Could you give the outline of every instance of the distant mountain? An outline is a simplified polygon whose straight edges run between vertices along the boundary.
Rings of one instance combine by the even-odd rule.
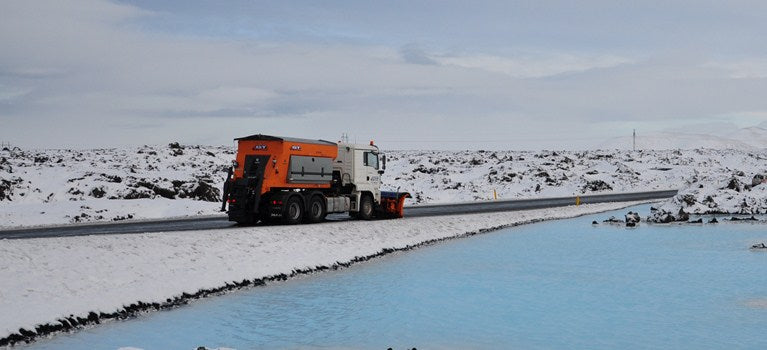
[[[695,149],[699,148],[720,149],[733,149],[746,150],[767,148],[767,128],[759,126],[754,126],[740,129],[729,132],[722,136],[718,136],[705,133],[661,132],[649,134],[638,133],[636,140],[636,149],[644,149],[662,150],[669,149]],[[620,149],[624,150],[632,148],[632,136],[626,136],[624,137],[617,137],[597,145],[597,149]],[[767,124],[767,122],[760,124]]]
[[[740,129],[727,135],[728,138],[736,140],[742,140],[752,146],[759,148],[767,148],[767,121],[759,125],[764,125],[764,127],[760,126],[749,127]]]

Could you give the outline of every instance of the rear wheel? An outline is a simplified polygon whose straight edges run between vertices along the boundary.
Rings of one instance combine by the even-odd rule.
[[[310,223],[316,223],[324,221],[327,211],[324,198],[320,195],[313,195],[309,201],[309,203],[305,217],[306,221]]]
[[[303,207],[301,198],[298,196],[291,196],[287,201],[283,209],[282,222],[285,224],[297,224],[301,222],[303,217]]]
[[[373,200],[371,196],[367,195],[362,195],[360,202],[360,209],[357,215],[358,218],[364,220],[371,220],[373,216]]]

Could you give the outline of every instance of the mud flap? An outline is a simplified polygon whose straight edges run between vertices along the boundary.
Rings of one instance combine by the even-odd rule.
[[[261,156],[250,155],[245,157],[244,172],[244,177],[236,180],[230,184],[231,190],[229,196],[229,221],[236,221],[240,223],[251,223],[257,220],[259,211],[259,206],[261,198],[261,191],[263,183],[265,170],[270,156],[267,155]]]

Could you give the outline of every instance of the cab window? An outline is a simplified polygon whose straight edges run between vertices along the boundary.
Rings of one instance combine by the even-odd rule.
[[[369,152],[365,152],[364,155],[364,165],[367,166],[373,167],[375,169],[379,169],[378,153]]]

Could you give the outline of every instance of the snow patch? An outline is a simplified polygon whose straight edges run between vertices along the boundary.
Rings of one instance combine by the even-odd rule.
[[[220,190],[226,174],[224,170],[234,157],[234,150],[228,147],[188,146],[173,143],[165,146],[145,146],[133,148],[85,150],[0,150],[0,227],[12,227],[136,219],[143,219],[220,214]],[[383,178],[383,189],[407,191],[414,195],[405,204],[414,205],[491,200],[496,196],[500,199],[517,199],[571,196],[598,193],[677,189],[686,187],[697,179],[729,176],[734,172],[754,173],[766,170],[767,151],[695,149],[690,150],[651,151],[647,150],[543,151],[387,151],[387,168]]]
[[[14,240],[0,240],[0,280],[2,284],[0,300],[0,338],[13,334],[34,333],[35,326],[72,319],[78,323],[95,323],[100,313],[126,313],[126,309],[133,310],[152,309],[152,303],[162,304],[185,294],[192,295],[202,290],[222,290],[221,286],[227,286],[268,276],[290,275],[296,271],[313,271],[322,267],[346,265],[350,262],[365,261],[359,257],[377,256],[428,242],[459,237],[492,229],[549,219],[566,218],[625,207],[636,203],[605,203],[560,208],[512,212],[375,221],[357,221],[333,222],[313,225],[254,227],[199,231]]]
[[[741,214],[750,215],[767,214],[767,183],[764,179],[767,171],[760,172],[748,171],[750,172],[736,171],[730,174],[717,174],[696,178],[676,195],[653,210],[649,220],[655,222],[687,221],[689,214]]]

